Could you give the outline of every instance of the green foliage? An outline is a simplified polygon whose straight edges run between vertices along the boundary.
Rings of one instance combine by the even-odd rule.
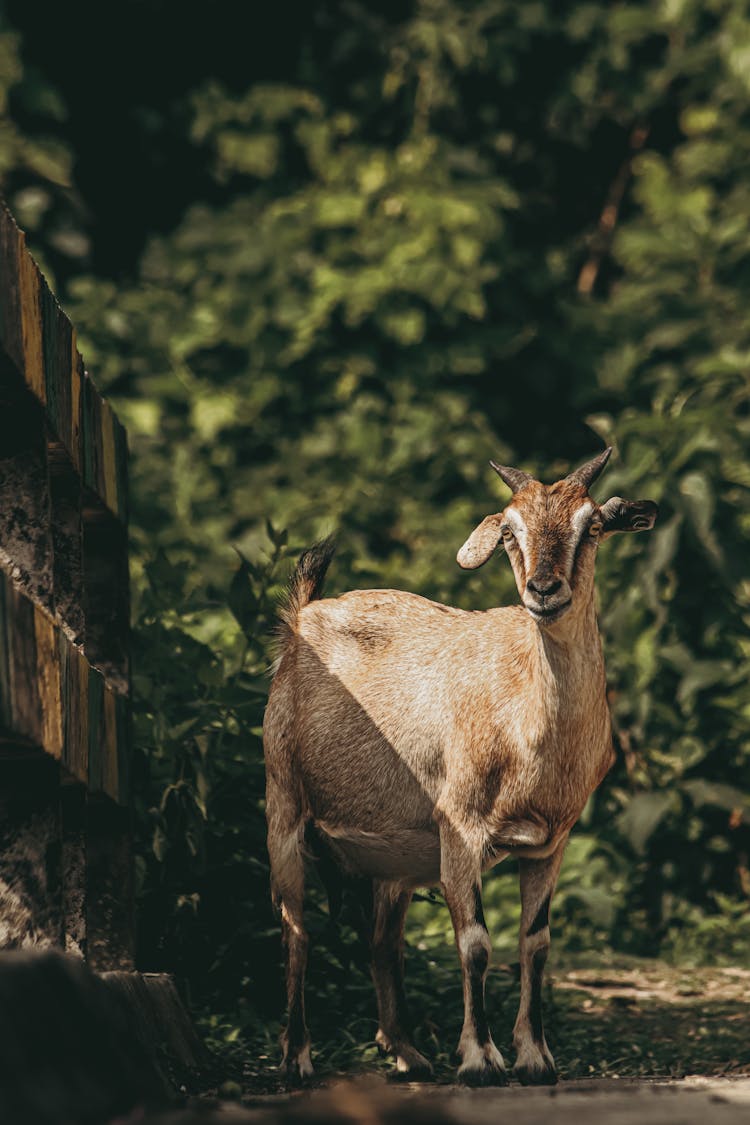
[[[746,108],[747,78],[738,44],[748,42],[750,23],[738,4],[715,4],[710,22],[700,7],[686,7],[663,55],[664,73],[680,91],[675,142],[668,151],[645,152],[634,161],[633,213],[617,232],[613,250],[619,276],[606,301],[594,310],[602,343],[600,377],[623,404],[616,414],[591,420],[602,436],[616,435],[630,487],[648,489],[662,505],[660,524],[647,547],[640,540],[617,558],[618,568],[630,557],[628,587],[610,565],[604,566],[602,598],[615,721],[626,768],[614,795],[623,808],[617,823],[638,858],[630,891],[645,910],[649,928],[680,949],[691,940],[678,936],[696,920],[683,903],[729,918],[726,894],[747,895],[749,726],[747,660],[748,600],[746,586],[750,497],[747,360],[750,337],[744,312],[748,283],[746,264],[748,199],[742,171],[750,154]],[[738,948],[727,924],[719,947],[728,955]],[[609,482],[615,492],[625,469],[615,469]],[[714,923],[696,929],[706,937]]]
[[[52,281],[57,268],[86,262],[89,246],[82,222],[80,202],[72,190],[72,154],[62,135],[66,114],[64,102],[53,84],[33,66],[24,65],[20,49],[20,36],[0,10],[0,192],[20,225],[30,236],[40,263]]]
[[[213,1011],[209,1022],[217,1040],[255,1033],[279,1007],[277,933],[267,901],[260,738],[273,599],[288,555],[337,527],[340,541],[330,589],[394,585],[473,609],[516,598],[508,568],[493,566],[467,576],[452,561],[467,532],[505,496],[485,465],[491,455],[552,479],[607,440],[618,452],[596,494],[654,498],[660,519],[650,536],[619,536],[601,548],[598,583],[619,763],[590,803],[571,841],[552,918],[559,946],[571,952],[604,947],[716,960],[746,949],[746,908],[750,885],[750,692],[748,672],[750,489],[748,386],[750,276],[748,62],[750,19],[740,1],[558,5],[505,0],[418,0],[395,11],[334,2],[314,23],[289,27],[290,50],[257,81],[201,74],[169,111],[207,177],[167,231],[143,214],[145,248],[135,277],[73,269],[64,295],[91,368],[129,427],[132,456],[137,729],[140,750],[141,952],[143,964],[175,966]],[[350,973],[365,957],[351,927],[334,932],[317,898],[310,913],[318,955],[309,977],[314,1008],[361,1040],[371,1034],[370,983]],[[0,138],[0,169],[8,184],[30,167],[54,195],[69,173],[71,153],[46,166],[35,157],[45,119],[64,115],[46,79],[20,66],[16,33],[0,39],[9,61],[0,97],[27,87],[38,92],[33,127],[17,107]],[[428,899],[415,904],[410,932],[416,992],[452,996],[457,983],[437,955],[450,941],[444,907]],[[513,958],[518,897],[512,872],[488,879],[487,912],[501,957]],[[11,200],[48,259],[55,240],[14,195]],[[139,142],[152,156],[156,143],[145,123]]]
[[[278,983],[265,967],[278,959],[278,929],[271,914],[264,835],[261,727],[270,661],[264,644],[271,629],[286,552],[286,536],[269,525],[270,550],[261,563],[241,559],[225,599],[190,585],[187,566],[171,563],[162,552],[145,566],[140,585],[134,664],[137,764],[142,774],[138,794],[140,912],[139,955],[142,962],[172,968],[191,981],[196,1002],[215,994],[250,993],[258,1010],[267,1011],[278,998]],[[204,640],[206,633],[215,639],[213,647]]]

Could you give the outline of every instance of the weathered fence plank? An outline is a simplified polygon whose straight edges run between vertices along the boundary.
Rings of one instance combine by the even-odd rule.
[[[132,883],[130,852],[130,757],[127,529],[127,447],[125,430],[84,369],[73,328],[27,250],[24,237],[5,208],[0,205],[0,803],[4,819],[0,850],[0,947],[55,944],[87,957],[96,969],[129,968],[133,957]]]

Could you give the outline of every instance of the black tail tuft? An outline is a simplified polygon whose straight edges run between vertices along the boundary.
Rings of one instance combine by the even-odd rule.
[[[279,637],[282,647],[295,630],[298,614],[308,603],[321,597],[326,574],[336,549],[335,537],[332,535],[316,543],[302,554],[291,578],[288,591],[279,611],[280,622],[279,629]]]
[[[321,597],[325,577],[336,550],[335,536],[331,535],[316,543],[301,555],[291,584],[304,588],[305,598],[300,607],[310,601],[315,600]]]

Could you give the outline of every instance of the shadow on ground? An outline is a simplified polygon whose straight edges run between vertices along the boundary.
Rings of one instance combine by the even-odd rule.
[[[561,1075],[566,1078],[638,1076],[657,1077],[680,1077],[693,1074],[716,1076],[750,1072],[750,971],[739,969],[677,969],[658,964],[599,974],[595,971],[577,970],[556,976],[549,991],[548,1018],[549,1039],[554,1042]]]
[[[750,1075],[750,970],[735,968],[678,968],[659,962],[631,961],[599,968],[553,968],[545,984],[545,1020],[547,1035],[562,1081],[611,1078],[679,1078],[687,1075],[718,1076]],[[370,983],[362,975],[331,996],[329,1005],[319,1001],[310,1011],[317,1085],[356,1075],[387,1074],[391,1063],[379,1057],[373,1039],[376,1028]],[[431,973],[416,973],[410,994],[417,1021],[417,1043],[434,1062],[437,1084],[451,1084],[456,1074],[453,1050],[458,1038],[462,1011],[460,974],[447,949],[445,961],[431,962]],[[249,1096],[280,1091],[275,1026],[262,1040],[255,1036],[238,1041],[223,1054],[231,1094]],[[493,1035],[509,1066],[513,1064],[512,1027],[518,1005],[517,975],[514,966],[500,965],[492,968],[488,981],[488,1009]]]

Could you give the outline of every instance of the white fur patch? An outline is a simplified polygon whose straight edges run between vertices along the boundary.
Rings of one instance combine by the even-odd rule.
[[[475,1040],[470,1040],[461,1043],[460,1048],[462,1061],[458,1071],[459,1076],[463,1071],[479,1071],[487,1064],[494,1069],[505,1072],[505,1064],[502,1054],[491,1039],[486,1044],[481,1045]]]
[[[310,1045],[308,1044],[301,1049],[297,1057],[296,1063],[301,1078],[309,1078],[314,1074],[314,1070],[311,1059],[311,1054]]]
[[[462,958],[465,958],[473,947],[479,945],[486,949],[489,954],[491,947],[488,935],[486,929],[475,922],[460,932],[457,943]]]
[[[513,532],[522,554],[525,568],[528,570],[527,552],[528,550],[528,528],[522,516],[517,510],[510,508],[506,513],[506,522]]]
[[[595,505],[587,498],[571,517],[568,554],[566,565],[567,575],[571,577],[576,548],[595,509]]]
[[[533,1039],[529,1030],[524,1036],[514,1040],[517,1052],[514,1070],[525,1069],[532,1073],[542,1073],[549,1069],[555,1070],[555,1061],[545,1041],[541,1047]]]

